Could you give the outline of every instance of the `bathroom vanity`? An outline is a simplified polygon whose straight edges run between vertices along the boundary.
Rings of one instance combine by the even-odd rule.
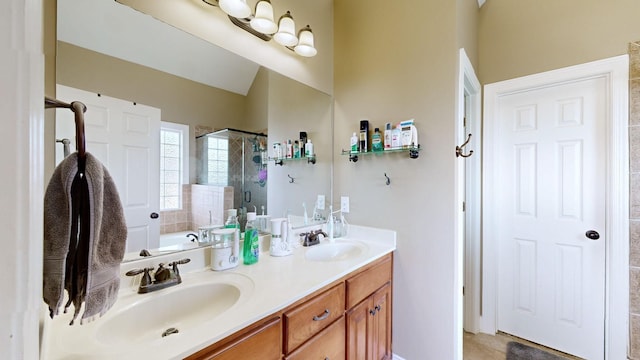
[[[366,265],[324,288],[298,301],[292,305],[188,357],[189,360],[219,359],[281,359],[283,354],[285,359],[391,359],[391,314],[392,254],[390,253],[370,264]]]
[[[66,315],[45,320],[41,359],[137,359],[142,358],[185,359],[382,359],[391,358],[392,292],[392,274],[396,235],[394,231],[350,225],[349,237],[336,239],[332,244],[325,240],[319,245],[295,248],[292,256],[272,257],[262,252],[258,263],[218,272],[208,269],[209,249],[201,248],[152,259],[122,264],[122,274],[136,267],[158,265],[188,257],[192,260],[181,267],[182,284],[147,294],[137,294],[137,282],[131,278],[123,277],[119,298],[114,307],[101,318],[83,325],[68,326]]]

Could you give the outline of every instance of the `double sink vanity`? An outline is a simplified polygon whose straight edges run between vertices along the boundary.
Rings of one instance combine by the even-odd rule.
[[[121,289],[116,304],[103,317],[82,325],[68,326],[70,315],[61,315],[52,320],[47,318],[43,325],[42,359],[237,359],[391,359],[391,285],[396,233],[392,231],[351,225],[348,237],[322,241],[319,245],[295,248],[292,256],[272,257],[266,252],[262,252],[258,263],[218,272],[209,269],[210,251],[205,247],[162,256],[123,263],[121,267]],[[155,267],[160,263],[180,262],[186,258],[191,260],[180,266],[182,284],[144,294],[138,294],[141,276],[127,277],[125,273],[138,268]]]

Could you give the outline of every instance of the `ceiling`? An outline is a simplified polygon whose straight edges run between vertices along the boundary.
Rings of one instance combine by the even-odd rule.
[[[115,1],[93,0],[58,0],[57,36],[58,40],[134,63],[238,94],[247,95],[259,68],[255,63],[141,13]]]

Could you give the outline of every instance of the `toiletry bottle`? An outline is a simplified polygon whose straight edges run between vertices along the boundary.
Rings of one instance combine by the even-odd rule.
[[[392,148],[392,134],[391,123],[386,123],[385,127],[384,138],[384,150],[388,150]]]
[[[307,134],[305,131],[301,131],[300,134],[300,151],[301,157],[305,157],[306,156],[306,152],[305,148],[307,141]]]
[[[399,127],[394,127],[396,128],[392,129],[392,148],[395,149],[400,148],[401,146],[401,132]]]
[[[369,123],[368,120],[361,120],[360,123],[360,152],[367,152],[368,150],[369,127]]]
[[[287,141],[286,150],[286,158],[292,158],[293,156],[293,146],[291,140],[289,140]]]
[[[247,212],[247,223],[245,229],[244,241],[243,246],[243,264],[248,265],[258,262],[259,256],[259,236],[258,231],[255,225],[256,216],[256,212]]]
[[[297,140],[295,140],[293,146],[293,157],[296,158],[300,158],[300,150],[299,141]]]
[[[310,157],[314,156],[314,152],[313,145],[311,141],[311,139],[307,139],[307,142],[305,146],[305,155],[306,157]]]
[[[382,138],[380,133],[379,128],[375,128],[374,133],[372,136],[372,151],[376,152],[383,151],[384,149],[382,141]]]
[[[352,136],[350,144],[351,148],[351,153],[358,153],[359,147],[358,137],[354,131]]]

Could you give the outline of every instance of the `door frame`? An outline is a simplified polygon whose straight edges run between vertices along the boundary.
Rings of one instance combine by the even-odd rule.
[[[483,259],[482,292],[483,298],[482,315],[480,319],[480,331],[492,334],[497,331],[498,255],[497,237],[498,231],[497,217],[498,211],[492,200],[500,190],[498,183],[498,172],[496,168],[498,153],[495,139],[500,136],[496,120],[498,109],[498,102],[501,97],[524,91],[578,81],[586,79],[603,78],[607,85],[606,145],[607,149],[606,199],[605,290],[605,359],[626,359],[628,341],[629,279],[628,270],[629,248],[629,222],[628,217],[629,205],[628,129],[628,54],[610,58],[486,85],[484,103],[484,137],[483,200]]]
[[[466,139],[464,119],[468,112],[467,124],[466,128],[473,136],[463,152],[468,153],[473,149],[473,155],[467,158],[457,157],[457,173],[465,176],[457,176],[457,197],[456,206],[460,206],[456,223],[458,231],[462,267],[460,271],[461,284],[464,288],[462,307],[462,330],[477,334],[479,327],[479,323],[481,300],[481,189],[482,129],[481,112],[482,88],[471,62],[462,47],[459,58],[458,113],[458,119],[456,123],[456,136],[458,145],[462,144]],[[468,107],[465,113],[465,94],[468,98]],[[464,212],[461,202],[466,200],[466,204]]]

